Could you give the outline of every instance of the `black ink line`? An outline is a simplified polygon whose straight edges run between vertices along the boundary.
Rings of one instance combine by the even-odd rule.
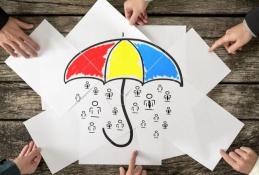
[[[128,115],[125,107],[124,100],[124,91],[126,79],[123,79],[121,89],[121,103],[123,112],[125,116],[125,118],[129,127],[130,132],[130,136],[128,141],[124,144],[118,144],[114,142],[114,141],[110,139],[106,132],[104,128],[102,128],[103,133],[107,140],[113,145],[117,147],[124,147],[129,146],[133,139],[133,129]]]

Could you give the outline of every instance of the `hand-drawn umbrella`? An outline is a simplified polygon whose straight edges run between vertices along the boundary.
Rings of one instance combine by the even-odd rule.
[[[112,144],[117,147],[125,147],[129,145],[133,138],[133,129],[124,104],[124,90],[126,79],[130,79],[138,81],[143,85],[154,80],[169,80],[177,82],[181,86],[183,86],[183,80],[180,68],[174,59],[166,51],[152,43],[143,40],[128,38],[122,38],[120,39],[109,40],[91,46],[78,53],[69,63],[65,71],[64,80],[65,83],[80,78],[93,78],[102,81],[104,85],[108,82],[115,80],[122,79],[121,94],[121,104],[130,132],[129,140],[124,144],[117,144],[108,136],[104,128],[102,129],[105,137]]]

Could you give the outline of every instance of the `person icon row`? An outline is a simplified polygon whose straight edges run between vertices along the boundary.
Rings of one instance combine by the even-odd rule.
[[[167,107],[165,111],[167,115],[171,115],[172,111],[171,107]]]
[[[157,90],[160,94],[163,90],[163,87],[160,83],[157,88]]]
[[[142,120],[140,124],[141,128],[146,128],[147,124],[145,120]]]
[[[160,138],[159,137],[159,133],[156,129],[153,134],[153,137],[156,139]]]
[[[163,129],[167,129],[168,128],[168,124],[167,121],[163,121],[162,126]]]
[[[79,93],[78,92],[75,96],[75,98],[76,102],[80,102],[81,101],[81,97]]]
[[[101,107],[98,106],[98,101],[92,101],[92,105],[89,109],[89,113],[91,114],[91,117],[98,118],[100,117],[100,114],[102,110]]]
[[[157,114],[155,114],[153,118],[154,123],[155,122],[159,122],[159,115]]]
[[[85,89],[89,89],[91,85],[90,85],[89,81],[86,81],[84,85]]]
[[[94,95],[98,95],[99,93],[99,91],[97,87],[94,87],[93,92]]]

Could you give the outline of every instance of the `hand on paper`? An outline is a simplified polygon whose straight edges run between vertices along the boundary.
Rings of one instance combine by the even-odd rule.
[[[142,166],[136,166],[135,163],[136,163],[137,151],[134,151],[132,154],[131,158],[127,172],[125,170],[123,167],[120,167],[120,175],[147,175],[147,171],[145,170],[143,170]]]
[[[15,57],[19,55],[21,55],[26,58],[32,57],[36,57],[37,56],[37,52],[39,49],[39,45],[35,42],[27,35],[24,33],[23,29],[25,30],[32,29],[34,25],[26,23],[14,18],[10,17],[8,21],[5,26],[1,29],[0,34],[0,46],[7,52],[11,55]]]
[[[250,148],[246,147],[242,147],[239,149],[235,149],[235,151],[232,151],[227,154],[225,151],[221,150],[220,153],[224,160],[235,170],[241,173],[247,174],[251,173],[250,172],[253,168],[258,158],[257,154]]]
[[[231,54],[234,54],[238,51],[236,50],[241,50],[244,45],[248,43],[251,39],[252,38],[252,34],[249,32],[244,23],[241,23],[233,27],[226,31],[226,34],[215,42],[209,50],[210,51],[214,51],[214,50],[222,45],[224,45],[225,49]]]
[[[144,0],[126,0],[124,4],[124,10],[126,18],[128,19],[131,25],[137,24],[138,25],[143,25],[147,23],[148,22],[148,18],[147,14],[146,9],[149,3]]]
[[[34,143],[35,142],[30,142],[28,145],[24,146],[24,147],[20,153],[18,157],[13,160],[15,164],[16,164],[19,169],[22,175],[23,174],[30,174],[34,173],[37,168],[39,164],[41,159],[40,151],[39,147],[38,149]]]

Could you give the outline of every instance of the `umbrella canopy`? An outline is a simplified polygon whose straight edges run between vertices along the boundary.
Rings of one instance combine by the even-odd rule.
[[[149,42],[136,39],[124,38],[122,39],[118,39],[105,41],[94,45],[89,47],[78,54],[71,60],[66,69],[64,79],[65,83],[75,79],[82,78],[92,78],[96,79],[101,80],[104,84],[110,81],[118,79],[130,79],[137,80],[143,84],[155,80],[163,79],[164,80],[171,80],[176,82],[183,86],[183,81],[181,71],[178,65],[174,59],[165,51],[161,48]]]

